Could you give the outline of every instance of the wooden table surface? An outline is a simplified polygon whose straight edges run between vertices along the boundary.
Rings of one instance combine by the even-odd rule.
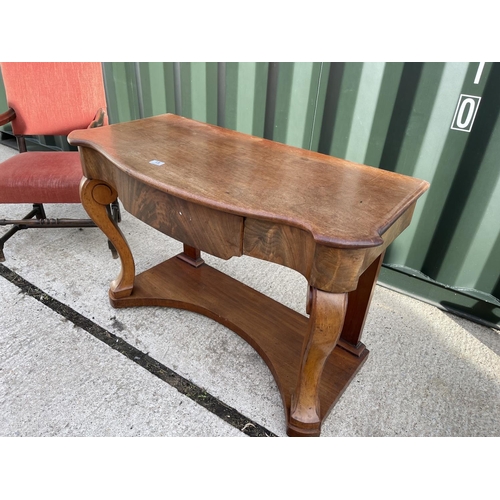
[[[101,128],[75,131],[70,134],[70,144],[89,147],[98,151],[126,173],[157,189],[183,199],[233,214],[287,224],[308,231],[317,243],[338,248],[366,248],[382,244],[381,236],[398,218],[428,187],[428,182],[351,162],[191,120],[172,114],[168,114]],[[152,159],[164,162],[159,166],[151,164]]]

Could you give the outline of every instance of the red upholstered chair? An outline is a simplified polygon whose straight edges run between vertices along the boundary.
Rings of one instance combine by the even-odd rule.
[[[13,225],[0,239],[0,261],[5,261],[3,251],[4,243],[19,230],[34,227],[42,228],[75,227],[96,227],[90,219],[48,219],[45,214],[44,203],[80,203],[79,185],[83,175],[78,151],[27,151],[25,136],[66,136],[73,130],[103,125],[107,125],[106,103],[101,63],[1,63],[0,67],[5,88],[9,110],[0,115],[0,126],[10,122],[17,140],[20,153],[0,163],[0,204],[34,204],[32,209],[23,220],[0,219],[0,225]],[[118,223],[120,216],[118,203],[114,202],[107,212]],[[113,257],[117,256],[114,248],[110,245]]]

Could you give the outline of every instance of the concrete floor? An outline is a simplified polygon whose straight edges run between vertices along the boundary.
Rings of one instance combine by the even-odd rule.
[[[109,284],[119,271],[119,261],[112,260],[105,237],[97,228],[20,231],[5,246],[6,261],[0,270],[0,436],[220,436],[245,437],[248,431],[259,429],[260,435],[286,435],[282,402],[270,371],[254,350],[235,334],[210,319],[185,311],[158,308],[112,309],[107,296]],[[500,436],[500,332],[441,311],[426,304],[377,285],[363,338],[371,355],[322,426],[322,436]],[[294,271],[246,257],[224,261],[203,254],[208,263],[294,309],[305,314],[305,279]],[[124,212],[121,228],[131,245],[138,273],[181,251],[181,244],[163,235]],[[85,216],[82,206],[47,205],[48,217]],[[30,207],[14,205],[0,207],[0,218],[24,216]],[[203,400],[217,399],[219,413],[208,410]],[[16,152],[0,145],[0,161]],[[188,389],[169,383],[169,379],[181,381]],[[111,348],[113,343],[124,347],[122,351]],[[169,370],[170,376],[159,376]]]

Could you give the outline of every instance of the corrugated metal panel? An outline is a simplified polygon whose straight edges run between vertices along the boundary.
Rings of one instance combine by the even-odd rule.
[[[443,307],[473,316],[493,325],[500,325],[500,178],[499,159],[500,63],[320,63],[249,63],[174,63],[110,63],[103,63],[111,123],[170,112],[300,147],[428,180],[432,186],[418,203],[412,224],[389,249],[381,276],[383,282]]]
[[[225,68],[225,80],[223,86],[225,98],[224,115],[224,125],[229,128],[260,137],[264,137],[264,130],[266,111],[266,99],[269,69],[269,63],[221,63]]]

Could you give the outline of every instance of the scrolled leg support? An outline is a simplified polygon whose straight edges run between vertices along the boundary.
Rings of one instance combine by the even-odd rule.
[[[83,178],[80,187],[80,195],[83,206],[92,219],[113,244],[121,260],[121,269],[117,278],[111,283],[110,290],[110,297],[116,299],[130,296],[132,292],[135,278],[135,265],[131,251],[123,234],[115,222],[108,214],[107,207],[117,199],[117,192],[113,187],[102,181]]]
[[[303,346],[298,380],[295,392],[292,396],[287,433],[290,436],[319,436],[321,428],[319,390],[323,368],[328,357],[336,346],[343,326],[347,305],[347,293],[328,293],[311,287],[309,302],[307,309],[310,315],[307,332]]]

